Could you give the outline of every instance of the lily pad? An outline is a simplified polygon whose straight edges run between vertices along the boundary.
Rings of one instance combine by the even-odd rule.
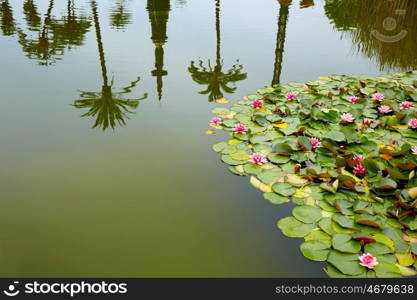
[[[306,224],[297,220],[296,218],[292,217],[287,217],[278,221],[277,226],[282,230],[283,234],[289,237],[300,237],[298,238],[304,237],[309,234],[311,230],[315,227],[313,224]]]

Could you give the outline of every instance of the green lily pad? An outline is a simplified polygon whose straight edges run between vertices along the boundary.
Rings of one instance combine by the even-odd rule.
[[[289,237],[300,237],[298,238],[304,237],[309,234],[311,230],[313,230],[315,226],[312,224],[306,224],[299,221],[296,218],[292,217],[287,217],[278,221],[277,226],[282,230],[283,234]]]
[[[331,250],[326,250],[330,247],[326,244],[321,241],[317,240],[316,241],[312,240],[313,241],[307,241],[303,243],[300,245],[300,249],[304,256],[309,259],[313,261],[326,261],[327,258],[330,251]]]
[[[361,247],[360,243],[357,241],[353,240],[351,236],[346,234],[334,234],[332,240],[333,248],[341,252],[348,253],[357,253],[360,251]]]
[[[277,193],[283,196],[290,196],[294,194],[296,190],[295,189],[291,184],[287,183],[277,182],[272,187],[273,190]]]
[[[357,254],[352,254],[342,253],[338,251],[334,250],[329,253],[329,255],[327,261],[334,266],[337,270],[346,275],[360,275],[364,273],[365,272],[365,268],[359,264],[359,259]]]
[[[314,223],[321,219],[322,216],[321,211],[318,207],[308,206],[304,205],[306,206],[301,206],[295,207],[292,211],[293,214],[295,218],[304,223]]]
[[[275,193],[264,193],[264,198],[269,201],[273,204],[281,204],[286,203],[290,201],[288,198],[289,197],[282,196]]]

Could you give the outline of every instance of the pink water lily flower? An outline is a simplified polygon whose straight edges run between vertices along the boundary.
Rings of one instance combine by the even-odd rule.
[[[210,124],[213,125],[217,126],[221,125],[222,121],[223,120],[219,117],[214,117],[210,120]]]
[[[405,110],[412,108],[412,104],[410,102],[406,101],[405,101],[401,103],[400,106],[402,109],[407,109]]]
[[[408,125],[414,129],[417,128],[417,119],[415,118],[411,120],[410,120],[408,124]]]
[[[384,95],[381,93],[374,93],[376,94],[372,94],[374,95],[372,96],[374,100],[379,101],[377,102],[382,102],[384,99]]]
[[[361,265],[370,269],[373,269],[378,263],[377,258],[372,255],[373,254],[367,253],[365,254],[364,254],[359,257],[360,265]]]
[[[319,147],[320,147],[321,143],[319,139],[313,137],[309,139],[311,144],[312,148],[315,149]]]
[[[390,106],[388,105],[383,105],[379,107],[378,106],[378,110],[383,113],[388,113],[392,112],[392,110]]]
[[[355,96],[353,96],[349,98],[349,101],[354,104],[355,103],[359,100],[359,98]]]
[[[254,153],[250,155],[250,162],[257,165],[262,165],[268,162],[266,158],[263,154],[259,153]]]
[[[288,93],[286,94],[286,98],[289,100],[296,100],[297,98],[297,94],[293,92]]]
[[[359,163],[366,158],[362,155],[356,155],[353,157],[353,161],[356,163]]]
[[[353,169],[353,173],[356,175],[360,177],[363,177],[365,175],[366,169],[364,165],[365,164],[359,163],[357,163]]]
[[[236,133],[240,133],[242,134],[246,133],[246,129],[245,125],[241,124],[236,124],[234,127],[233,131]]]
[[[346,123],[350,123],[353,122],[355,118],[354,118],[352,114],[348,113],[343,113],[341,116],[341,121]]]
[[[414,146],[411,148],[412,154],[417,155],[417,146]]]
[[[261,109],[263,106],[263,102],[259,100],[256,100],[252,102],[251,105],[254,109]]]

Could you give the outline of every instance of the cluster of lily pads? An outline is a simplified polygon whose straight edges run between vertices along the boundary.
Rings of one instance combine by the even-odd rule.
[[[265,194],[264,198],[274,204],[295,203],[292,215],[278,221],[277,226],[288,237],[305,239],[300,248],[302,254],[311,261],[327,262],[325,271],[329,277],[393,277],[412,276],[417,274],[417,175],[417,71],[377,77],[363,76],[338,76],[322,77],[315,81],[303,83],[293,83],[258,90],[257,94],[247,96],[229,108],[219,107],[212,110],[216,116],[209,122],[212,127],[226,131],[231,135],[231,140],[214,143],[213,150],[221,154],[221,159],[234,174],[242,176],[249,175],[251,184]]]

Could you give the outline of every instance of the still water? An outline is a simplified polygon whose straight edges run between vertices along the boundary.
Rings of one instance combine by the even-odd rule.
[[[223,138],[218,134],[205,136],[215,99],[225,97],[233,101],[264,86],[282,82],[311,80],[323,75],[361,73],[372,75],[416,68],[417,62],[417,6],[415,1],[373,1],[369,0],[295,1],[253,0],[0,0],[0,162],[0,276],[101,276],[288,277],[323,276],[320,264],[306,262],[298,250],[299,242],[284,237],[274,226],[278,219],[289,214],[290,206],[276,207],[266,202],[247,180],[230,174],[210,145]],[[382,42],[371,35],[373,29],[389,37],[406,33],[396,42]]]

